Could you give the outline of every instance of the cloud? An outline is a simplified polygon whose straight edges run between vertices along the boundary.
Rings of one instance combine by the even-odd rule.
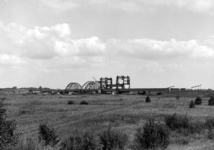
[[[156,10],[160,7],[162,6],[167,7],[171,7],[180,8],[194,12],[197,12],[213,13],[214,5],[214,1],[212,0],[125,0],[127,1],[121,0],[89,0],[91,1],[85,0],[81,0],[83,1],[78,0],[74,0],[75,4],[78,4],[80,8],[81,6],[93,7],[100,9],[100,8],[104,9],[109,8],[131,12],[136,12],[148,10]],[[58,3],[62,3],[62,1],[58,1]]]
[[[196,40],[184,41],[177,41],[173,39],[169,41],[161,41],[150,39],[143,38],[145,39],[124,40],[122,40],[112,39],[108,41],[108,49],[110,49],[114,50],[117,54],[124,55],[128,57],[136,57],[142,59],[164,59],[183,58],[214,58],[214,50],[207,46],[198,44]]]
[[[182,41],[178,41],[174,39],[167,41],[161,41],[153,39],[141,38],[143,39],[131,39],[127,40],[117,39],[111,39],[103,41],[97,37],[84,38],[80,39],[72,39],[72,31],[69,24],[64,23],[62,24],[58,24],[48,27],[42,27],[36,26],[32,28],[28,28],[24,26],[13,23],[5,26],[1,21],[0,24],[0,66],[19,66],[24,70],[34,70],[46,74],[65,72],[73,70],[86,69],[92,69],[97,68],[105,70],[104,68],[115,70],[115,68],[126,70],[129,66],[129,63],[133,65],[138,65],[142,63],[141,70],[145,70],[148,72],[163,72],[167,70],[183,70],[187,69],[178,63],[184,60],[188,62],[196,60],[213,60],[214,56],[214,50],[206,43],[212,43],[210,39],[201,44],[196,40]],[[168,65],[162,63],[163,60],[169,62],[173,60],[176,63],[168,63]],[[113,64],[109,62],[119,62]]]
[[[77,8],[79,7],[79,4],[76,2],[68,0],[35,0],[40,6],[47,7],[51,8],[58,11],[65,11]]]
[[[67,57],[79,55],[99,55],[105,52],[105,44],[97,37],[93,37],[84,39],[80,39],[76,40],[71,39],[71,30],[68,24],[64,23],[49,27],[39,27],[37,26],[33,28],[27,28],[17,24],[13,23],[5,27],[1,22],[0,31],[4,37],[1,38],[4,39],[7,37],[9,43],[13,43],[17,50],[19,55],[25,57],[35,59],[51,59],[55,57]]]
[[[0,54],[0,65],[11,66],[18,66],[22,64],[26,63],[26,62],[22,60],[17,56],[5,54]]]

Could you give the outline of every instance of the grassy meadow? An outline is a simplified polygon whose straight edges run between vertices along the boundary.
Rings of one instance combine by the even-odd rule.
[[[178,114],[189,116],[191,120],[204,122],[208,117],[214,117],[214,106],[208,106],[208,100],[213,93],[197,92],[186,92],[180,93],[173,92],[169,93],[166,93],[162,95],[150,95],[151,100],[150,104],[145,102],[146,96],[144,95],[68,95],[33,95],[29,94],[17,95],[0,95],[0,98],[5,98],[4,104],[7,109],[7,114],[9,119],[15,119],[17,126],[17,130],[22,136],[26,136],[36,137],[40,123],[47,123],[53,127],[62,140],[68,138],[70,135],[78,130],[81,131],[87,130],[98,131],[108,128],[109,124],[113,128],[126,132],[129,136],[130,145],[134,138],[137,128],[142,127],[149,118],[155,118],[155,120],[162,122],[165,115],[177,113]],[[214,150],[214,139],[207,138],[207,131],[205,130],[202,132],[184,136],[173,131],[170,136],[170,144],[167,149],[170,150]],[[189,102],[197,96],[201,96],[202,100],[202,105],[198,105],[194,108],[189,108]],[[88,102],[88,105],[79,105],[82,100]],[[72,104],[68,104],[69,100],[73,102]],[[179,94],[179,99],[175,97]]]

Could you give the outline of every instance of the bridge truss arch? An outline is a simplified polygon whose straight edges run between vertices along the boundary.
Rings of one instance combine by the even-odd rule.
[[[100,82],[96,81],[88,81],[82,86],[82,90],[93,90],[100,89]]]
[[[77,90],[81,90],[81,88],[82,88],[80,84],[75,82],[70,82],[72,83],[69,83],[65,89],[65,93],[66,92]]]

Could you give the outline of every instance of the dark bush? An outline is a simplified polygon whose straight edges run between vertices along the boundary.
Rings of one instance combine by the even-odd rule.
[[[214,137],[214,130],[213,132],[214,124],[214,118],[208,118],[205,123],[205,124],[208,129],[208,137],[209,139],[213,139]]]
[[[74,101],[72,100],[68,100],[68,104],[70,105],[74,104]]]
[[[110,125],[108,129],[109,130],[105,130],[103,131],[98,135],[100,139],[100,143],[102,146],[102,150],[114,150],[112,149],[120,150],[124,150],[128,142],[128,135],[126,133],[113,129],[112,130]]]
[[[179,100],[180,98],[180,96],[178,94],[176,97],[176,100]]]
[[[201,105],[202,103],[202,98],[198,96],[199,97],[196,97],[195,101],[195,105]]]
[[[163,93],[161,92],[157,92],[157,95],[163,95]]]
[[[189,122],[189,118],[185,115],[186,116],[182,115],[177,115],[176,113],[171,115],[166,115],[164,118],[165,123],[171,130],[182,129],[186,129],[188,128],[190,123]]]
[[[0,101],[0,149],[2,149],[3,150],[15,145],[18,140],[18,137],[16,133],[15,135],[16,125],[15,121],[7,120],[6,112],[6,108],[5,110],[3,103],[3,100],[5,100],[3,97]]]
[[[49,127],[45,122],[44,124],[40,124],[39,127],[39,131],[38,135],[39,133],[38,137],[40,142],[43,141],[45,142],[45,145],[56,146],[54,145],[58,144],[59,140],[57,134],[56,136],[56,132],[53,128]]]
[[[88,105],[88,102],[84,100],[80,102],[80,105]]]
[[[149,103],[147,102],[151,102],[151,100],[149,96],[146,97],[146,102]]]
[[[189,108],[195,108],[195,104],[194,100],[191,100],[189,104]]]
[[[138,128],[136,133],[135,136],[135,140],[136,148],[139,149],[143,149],[141,150],[148,149],[166,149],[169,144],[169,136],[170,134],[169,130],[166,125],[158,123],[156,123],[153,119],[149,119],[151,120],[148,120],[146,124],[145,124],[143,128]]]
[[[210,118],[206,119],[206,120],[205,124],[208,129],[211,130],[214,128],[214,118]]]
[[[207,135],[208,139],[213,139],[214,137],[214,131],[212,130],[208,132],[208,137]]]
[[[60,150],[101,150],[101,146],[99,142],[99,137],[95,134],[91,132],[86,132],[82,134],[80,134],[80,133],[76,135],[71,136],[67,139],[61,143],[61,147]]]
[[[164,117],[165,124],[172,130],[176,130],[178,132],[182,133],[187,136],[190,134],[196,133],[200,133],[204,128],[204,123],[202,122],[196,121],[198,122],[191,122],[187,116],[185,115],[180,115],[174,114],[172,115],[168,115]]]
[[[61,143],[61,146],[60,150],[82,150],[83,141],[81,136],[70,136],[70,137]]]
[[[214,96],[211,96],[209,100],[208,99],[208,104],[209,106],[213,106],[214,104]]]

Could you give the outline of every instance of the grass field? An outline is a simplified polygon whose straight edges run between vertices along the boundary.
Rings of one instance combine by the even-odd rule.
[[[66,138],[78,129],[82,131],[87,130],[94,130],[98,131],[108,127],[110,123],[113,128],[124,131],[129,134],[129,141],[132,141],[137,128],[142,127],[149,118],[154,118],[163,123],[163,117],[168,114],[176,113],[190,116],[191,120],[199,120],[203,122],[209,117],[214,117],[214,106],[208,106],[208,99],[211,94],[193,92],[191,93],[170,93],[158,96],[155,95],[151,96],[151,103],[146,103],[145,100],[146,96],[142,95],[63,95],[0,95],[0,98],[6,97],[5,104],[7,110],[7,114],[10,119],[15,119],[17,123],[17,131],[23,135],[30,136],[37,136],[39,124],[46,122],[55,128],[61,140]],[[212,140],[208,139],[206,133],[195,134],[186,137],[173,133],[170,136],[170,144],[167,149],[184,150],[189,149],[206,150],[210,150],[214,149],[214,139]],[[190,109],[189,104],[190,100],[196,97],[198,94],[203,98],[202,105],[197,105],[196,108]],[[88,101],[88,105],[79,105],[82,100]],[[176,94],[180,94],[180,99],[176,99]],[[72,100],[74,104],[68,104],[68,100]],[[187,144],[181,142],[186,140],[189,142]]]

